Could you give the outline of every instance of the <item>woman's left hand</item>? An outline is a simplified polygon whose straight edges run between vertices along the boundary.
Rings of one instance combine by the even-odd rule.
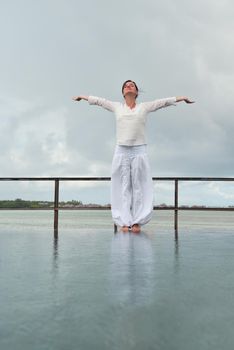
[[[191,100],[187,97],[185,96],[179,96],[177,97],[176,98],[176,102],[182,102],[183,101],[190,104],[196,102]]]

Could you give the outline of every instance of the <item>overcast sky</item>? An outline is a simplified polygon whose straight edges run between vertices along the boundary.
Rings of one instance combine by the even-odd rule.
[[[86,101],[72,102],[72,96],[82,94],[101,96],[116,101],[122,101],[121,86],[126,79],[134,79],[141,90],[139,101],[149,101],[157,98],[186,95],[197,101],[192,106],[180,102],[177,106],[160,110],[148,116],[148,148],[153,176],[234,176],[234,105],[234,3],[230,0],[143,0],[118,1],[104,0],[89,1],[73,0],[0,0],[0,177],[31,176],[110,176],[111,163],[115,142],[115,118],[113,114],[96,106],[90,106]],[[234,184],[209,183],[199,184],[181,184],[181,204],[234,205]],[[53,199],[53,184],[9,183],[0,183],[0,199],[14,198],[35,199]],[[67,183],[61,185],[61,199],[80,199],[86,202],[109,203],[109,184],[91,185]],[[156,187],[155,200],[160,203],[172,201],[173,189],[172,184],[158,183]]]

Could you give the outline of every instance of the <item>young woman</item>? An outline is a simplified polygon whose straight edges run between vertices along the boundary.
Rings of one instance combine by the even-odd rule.
[[[74,101],[86,100],[91,105],[98,105],[116,114],[117,143],[112,163],[111,186],[111,204],[112,216],[115,224],[121,227],[122,231],[127,232],[131,230],[136,233],[140,232],[140,227],[145,224],[151,219],[153,208],[153,185],[147,153],[146,144],[145,129],[147,114],[162,108],[170,106],[182,101],[189,103],[194,103],[187,97],[173,97],[155,100],[151,102],[137,103],[136,100],[138,96],[138,88],[135,82],[131,80],[126,80],[122,86],[122,94],[125,100],[123,103],[110,101],[103,98],[92,96],[78,96],[73,98]]]

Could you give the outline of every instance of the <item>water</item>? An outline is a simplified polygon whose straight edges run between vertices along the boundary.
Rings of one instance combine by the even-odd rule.
[[[113,349],[124,350],[139,349],[174,350],[233,349],[234,343],[233,327],[234,323],[233,311],[234,307],[234,256],[233,252],[234,236],[234,226],[233,213],[219,213],[190,212],[180,214],[178,240],[175,240],[173,228],[173,212],[156,212],[152,221],[140,235],[118,233],[114,235],[109,212],[86,211],[78,212],[60,212],[59,238],[54,238],[52,227],[53,223],[53,213],[48,212],[0,211],[0,350],[82,349]]]

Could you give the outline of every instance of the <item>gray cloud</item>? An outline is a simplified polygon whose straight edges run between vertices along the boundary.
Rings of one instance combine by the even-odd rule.
[[[19,2],[15,0],[0,4],[0,38],[1,46],[0,69],[1,76],[0,97],[0,154],[1,176],[41,176],[110,175],[111,162],[115,141],[115,121],[113,115],[97,107],[90,106],[85,102],[75,103],[70,98],[77,94],[91,94],[121,101],[121,85],[124,80],[130,78],[136,80],[142,91],[139,101],[177,95],[188,95],[196,100],[196,104],[190,106],[181,104],[149,115],[148,124],[149,151],[153,176],[233,176],[234,167],[233,154],[234,147],[233,134],[234,123],[233,119],[234,69],[233,21],[234,5],[231,1],[159,1],[110,2],[105,0],[91,2],[55,0],[35,2],[27,0]],[[46,196],[46,188],[36,187],[27,192],[22,186],[22,193],[33,196]],[[220,184],[219,191],[214,187],[205,189],[208,195],[212,189],[218,200],[225,204],[224,190]],[[82,196],[89,201],[94,191],[82,187]],[[65,185],[64,196],[70,196],[74,192]],[[101,200],[99,193],[105,189],[96,186],[95,195]],[[1,196],[12,195],[11,190],[3,189]],[[108,202],[108,187],[104,199]]]

